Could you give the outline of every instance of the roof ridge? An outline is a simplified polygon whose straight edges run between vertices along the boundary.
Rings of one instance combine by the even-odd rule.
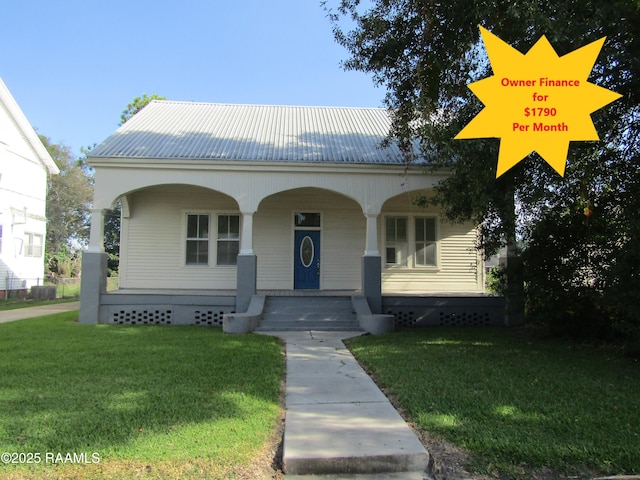
[[[365,107],[343,106],[303,105],[264,104],[238,103],[213,102],[197,101],[171,100],[153,100],[149,103],[169,103],[191,105],[204,105],[217,106],[240,107],[261,107],[284,108],[297,108],[320,109],[358,110],[372,110],[379,111],[388,109],[384,107]]]

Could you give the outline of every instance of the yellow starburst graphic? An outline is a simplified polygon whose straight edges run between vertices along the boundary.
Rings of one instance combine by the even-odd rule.
[[[496,177],[500,176],[532,152],[535,151],[563,177],[565,169],[568,150],[570,141],[600,140],[590,114],[617,99],[622,95],[588,82],[587,78],[605,41],[604,37],[563,56],[559,57],[545,36],[541,37],[525,55],[521,53],[481,26],[481,33],[493,71],[494,75],[467,86],[486,106],[454,139],[486,138],[493,137],[501,138]]]

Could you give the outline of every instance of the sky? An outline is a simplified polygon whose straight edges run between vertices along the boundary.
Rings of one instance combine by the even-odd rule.
[[[171,100],[224,103],[332,106],[381,107],[385,91],[375,87],[370,77],[360,72],[345,72],[340,63],[348,58],[348,52],[334,41],[329,20],[318,0],[2,0],[0,43],[0,75],[32,126],[55,143],[65,144],[78,156],[81,148],[99,144],[118,128],[121,113],[136,96],[157,94]]]

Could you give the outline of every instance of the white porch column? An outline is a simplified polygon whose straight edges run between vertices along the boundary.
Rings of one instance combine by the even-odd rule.
[[[377,219],[380,212],[370,208],[364,211],[366,219],[366,233],[365,250],[362,259],[362,291],[373,314],[377,314],[381,313],[382,305],[381,282],[381,259],[378,247],[378,236]]]
[[[240,255],[254,255],[253,246],[253,216],[255,212],[242,212],[242,226],[240,242]]]
[[[366,219],[366,239],[364,256],[379,256],[378,241],[377,221],[378,213],[365,213]]]
[[[89,324],[93,324],[100,323],[100,307],[101,295],[106,294],[106,285],[108,257],[104,250],[104,209],[92,209],[91,225],[90,232],[90,240],[88,248],[82,255],[82,264],[81,287],[79,319],[80,323]]]
[[[240,243],[240,249],[237,261],[236,311],[240,313],[246,312],[250,303],[251,297],[256,294],[257,276],[257,258],[253,250],[253,216],[255,212],[251,211],[242,211],[242,225]]]
[[[91,209],[91,217],[90,236],[89,245],[87,251],[94,253],[104,253],[104,209]]]

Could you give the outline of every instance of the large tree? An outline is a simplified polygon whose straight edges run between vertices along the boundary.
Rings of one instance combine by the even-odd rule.
[[[49,270],[62,276],[72,276],[76,267],[72,267],[74,252],[87,243],[89,232],[90,207],[93,196],[92,178],[82,162],[75,159],[69,147],[63,144],[53,144],[49,138],[39,134],[40,139],[58,167],[60,171],[59,175],[53,175],[49,177],[46,212],[47,220],[46,257]]]
[[[343,0],[337,8],[329,9],[337,41],[352,55],[343,65],[347,68],[371,73],[375,82],[388,90],[385,100],[394,120],[389,139],[399,142],[411,160],[412,145],[419,139],[421,154],[430,161],[433,168],[449,168],[453,174],[437,187],[432,201],[442,206],[446,216],[455,221],[471,220],[480,224],[480,246],[488,256],[504,245],[524,244],[524,269],[520,271],[526,281],[529,312],[542,318],[555,311],[555,323],[584,325],[584,316],[619,330],[640,330],[640,293],[635,242],[640,232],[637,207],[640,179],[638,151],[640,72],[640,1],[567,0],[562,2],[546,0],[455,2],[427,0],[374,0],[363,7],[358,0]],[[624,95],[621,99],[591,116],[601,137],[601,142],[572,142],[564,179],[558,175],[535,153],[496,180],[498,139],[452,140],[483,106],[465,85],[493,74],[479,37],[479,23],[525,54],[544,33],[560,56],[606,35],[607,39],[589,81]]]

